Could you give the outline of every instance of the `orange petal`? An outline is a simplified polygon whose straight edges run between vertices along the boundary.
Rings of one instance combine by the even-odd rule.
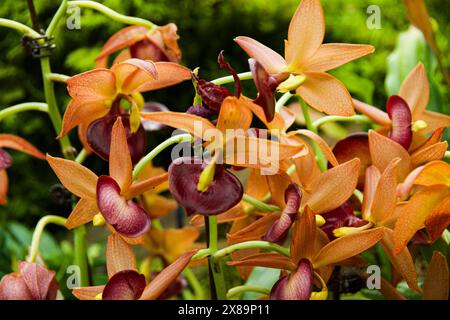
[[[135,90],[140,92],[144,92],[154,90],[171,86],[179,83],[185,80],[191,79],[192,75],[189,69],[176,63],[170,62],[154,62],[158,75],[157,79],[152,79],[144,83]]]
[[[158,78],[158,72],[155,65],[152,61],[148,60],[143,60],[135,58],[132,58],[116,64],[110,69],[114,73],[116,80],[116,84],[117,90],[124,94],[130,94],[137,90],[141,86],[147,82],[148,82]]]
[[[121,49],[128,47],[133,44],[145,38],[145,36],[149,30],[146,27],[142,26],[133,25],[122,29],[117,32],[109,38],[102,48],[102,49],[96,60],[97,61],[104,58]]]
[[[284,192],[292,182],[291,178],[284,172],[282,172],[272,175],[267,175],[266,177],[268,186],[271,193],[271,198],[275,205],[283,209],[286,205]]]
[[[332,115],[349,116],[354,115],[353,105],[351,97],[348,91],[341,81],[328,74],[319,72],[305,72],[306,79],[304,83],[297,89],[297,93],[312,107],[319,111]]]
[[[421,291],[418,285],[417,279],[417,275],[413,259],[407,247],[398,254],[394,254],[394,238],[393,231],[388,228],[384,228],[384,236],[382,240],[381,239],[381,244],[384,250],[395,269],[397,270],[406,281],[409,287],[417,292]]]
[[[259,62],[269,74],[275,74],[280,72],[286,67],[286,63],[283,57],[276,52],[266,46],[255,40],[249,37],[240,36],[234,39],[234,41],[252,58]]]
[[[91,122],[104,116],[109,112],[110,106],[107,102],[109,100],[86,101],[82,99],[73,99],[69,104],[63,115],[62,126],[61,131],[58,136],[58,138],[65,136],[68,132],[78,125],[83,124],[87,125],[91,123]]]
[[[70,78],[66,81],[68,92],[72,98],[88,102],[96,101],[97,102],[109,99],[113,99],[116,93],[116,82],[114,73],[106,69],[95,69],[77,75]]]
[[[447,260],[444,255],[438,251],[435,251],[430,262],[424,281],[423,286],[423,291],[422,300],[448,300],[449,296],[449,272],[448,267]]]
[[[395,287],[383,278],[381,278],[381,286],[380,290],[386,300],[406,300],[406,298],[397,291]]]
[[[443,141],[430,146],[423,148],[411,155],[411,159],[413,167],[416,167],[434,160],[440,160],[444,157],[446,150],[447,152],[448,145],[447,141]]]
[[[424,166],[423,170],[420,172],[414,181],[414,184],[424,186],[441,185],[445,185],[450,187],[450,165],[443,161],[433,161]]]
[[[315,269],[342,261],[359,254],[370,248],[382,239],[384,235],[384,231],[383,228],[375,228],[373,229],[367,230],[346,235],[331,242],[322,248],[316,256],[313,264]]]
[[[7,202],[8,184],[8,177],[6,171],[7,170],[0,170],[0,205],[5,205]]]
[[[376,132],[377,131],[369,130],[369,144],[370,152],[373,164],[382,172],[384,171],[389,164],[391,160],[397,157],[401,159],[400,163],[398,165],[399,177],[399,181],[403,181],[411,170],[411,161],[410,157],[408,153],[401,145],[390,139]]]
[[[286,43],[285,54],[288,66],[299,67],[310,61],[307,61],[319,48],[323,41],[325,32],[325,21],[323,11],[319,0],[302,0],[291,20],[288,31],[288,39]]]
[[[450,116],[443,114],[435,112],[429,111],[425,111],[420,117],[419,119],[425,121],[428,125],[426,129],[424,129],[423,133],[431,132],[439,128],[444,127],[449,127],[450,125]]]
[[[419,63],[409,74],[403,82],[400,88],[399,94],[408,104],[411,110],[413,120],[420,120],[422,114],[425,110],[429,100],[429,84],[428,79],[425,68],[422,63]]]
[[[225,98],[221,105],[216,127],[221,131],[225,133],[227,129],[233,130],[242,129],[243,133],[249,129],[252,121],[252,112],[247,107],[243,100],[241,100],[233,96]]]
[[[426,4],[424,0],[405,0],[405,4],[407,11],[408,18],[412,24],[421,30],[427,42],[433,50],[434,52],[438,51],[433,30],[430,17],[427,10]]]
[[[442,200],[433,210],[424,223],[426,227],[431,239],[433,242],[439,238],[450,223],[450,197],[448,196]]]
[[[176,279],[182,271],[186,268],[190,261],[192,257],[196,252],[194,251],[185,254],[180,257],[170,265],[162,270],[145,288],[140,299],[145,300],[154,300],[158,298]]]
[[[289,258],[276,253],[259,253],[250,255],[236,261],[231,261],[226,264],[233,266],[256,266],[269,268],[273,268],[285,270],[296,270],[296,265]]]
[[[328,43],[320,46],[316,53],[309,59],[304,67],[304,71],[323,72],[330,70],[374,52],[375,48],[369,45],[365,45],[341,43]]]
[[[261,175],[261,174],[260,170],[251,168],[250,170],[249,168],[249,174],[247,180],[247,186],[246,193],[251,196],[257,199],[260,199],[267,195],[270,191],[267,183],[266,176]]]
[[[146,238],[148,241],[150,237],[153,243],[153,247],[149,248],[152,254],[160,254],[164,256],[166,260],[170,263],[174,261],[186,252],[193,249],[195,242],[199,237],[199,231],[192,227],[187,227],[180,229],[166,229],[162,231],[160,230],[152,229]]]
[[[71,192],[81,198],[96,200],[96,187],[98,178],[92,171],[78,163],[68,160],[47,155],[47,161],[63,185]]]
[[[111,177],[116,181],[119,186],[121,190],[121,195],[126,194],[131,184],[132,178],[132,170],[133,168],[127,140],[127,136],[120,117],[118,117],[113,126],[111,136],[111,141],[109,163],[109,172]]]
[[[199,138],[203,138],[207,130],[216,130],[215,126],[209,121],[204,118],[197,116],[180,112],[153,112],[149,113],[141,113],[142,118],[153,121],[161,123],[168,126],[183,130]]]
[[[133,251],[129,245],[123,240],[119,234],[114,233],[108,236],[106,253],[108,277],[111,278],[115,274],[121,271],[126,270],[136,270],[136,260]]]
[[[311,261],[313,260],[315,253],[315,247],[314,245],[317,237],[316,232],[317,226],[316,228],[315,216],[314,212],[308,207],[306,207],[300,218],[298,218],[293,229],[290,251],[292,260],[296,265],[300,259],[305,258]]]
[[[300,181],[303,188],[308,192],[310,192],[312,183],[321,175],[321,171],[317,164],[314,153],[311,147],[308,144],[308,153],[306,156],[294,158],[293,160],[295,164],[296,168],[296,173]]]
[[[406,246],[409,241],[419,229],[423,228],[425,221],[439,202],[443,200],[448,195],[449,191],[447,187],[441,186],[432,186],[418,192],[413,195],[406,205],[400,207],[399,216],[395,225],[394,234],[395,250],[395,254],[400,253]]]
[[[69,216],[65,225],[67,229],[72,229],[89,222],[93,219],[95,215],[99,213],[99,208],[98,210],[97,204],[95,200],[80,199],[74,208]]]
[[[0,134],[0,148],[9,148],[26,153],[27,154],[35,157],[42,160],[45,160],[45,155],[41,153],[38,149],[31,144],[25,140],[17,136],[9,134]]]
[[[325,140],[324,140],[317,134],[309,130],[304,129],[300,129],[298,130],[292,131],[288,133],[288,136],[295,135],[302,135],[307,137],[314,141],[319,146],[321,150],[324,154],[327,159],[333,167],[337,166],[338,162],[330,147],[328,145]]]
[[[381,176],[381,174],[377,167],[372,165],[366,169],[364,187],[363,199],[362,208],[361,212],[364,220],[371,221],[372,208],[374,201],[378,184]]]
[[[243,219],[247,217],[247,215],[244,211],[241,203],[237,204],[237,205],[225,212],[217,215],[217,223],[220,224],[226,223],[233,222],[237,220]],[[197,228],[204,227],[204,216],[202,215],[194,215],[190,221],[188,222],[192,225]]]
[[[281,213],[272,213],[268,214],[257,220],[251,224],[243,228],[236,232],[227,235],[229,241],[234,243],[252,240],[258,240],[262,238],[266,233],[269,228],[273,223],[275,221],[280,218]]]
[[[151,218],[156,219],[163,217],[176,210],[178,205],[176,201],[172,199],[167,198],[163,196],[151,194],[152,195],[148,195],[148,193],[143,193],[143,200],[144,206]]]
[[[307,194],[302,203],[303,207],[307,205],[316,213],[319,214],[330,211],[338,207],[348,200],[354,191],[358,180],[360,160],[356,158],[354,159],[339,165],[322,173],[311,185],[311,192]]]
[[[96,286],[80,287],[72,289],[72,293],[77,299],[82,300],[96,300],[96,297],[101,293],[102,293],[105,286],[101,286]]]
[[[395,208],[397,203],[397,195],[396,191],[397,187],[397,169],[398,163],[402,160],[399,158],[393,158],[389,164],[381,175],[377,186],[373,201],[371,212],[372,221],[379,222],[384,220],[393,214]]]
[[[375,107],[360,101],[356,99],[352,99],[353,105],[356,111],[357,111],[367,116],[374,121],[374,122],[384,126],[389,126],[391,125],[391,121],[387,113]]]

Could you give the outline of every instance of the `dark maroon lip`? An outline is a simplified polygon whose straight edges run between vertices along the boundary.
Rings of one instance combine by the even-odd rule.
[[[13,160],[10,154],[4,150],[0,148],[0,170],[3,170],[8,168],[13,164]]]
[[[106,220],[116,231],[125,236],[130,237],[137,237],[147,232],[150,227],[150,219],[146,211],[139,205],[130,200],[124,199],[120,194],[121,191],[119,186],[115,180],[108,176],[99,176],[97,183],[97,204],[100,211]]]
[[[392,122],[391,129],[389,133],[389,138],[402,145],[407,151],[411,144],[413,136],[411,126],[412,118],[410,109],[407,103],[404,99],[397,95],[392,95],[394,96],[390,96],[387,102],[386,108],[388,115]]]
[[[87,133],[87,142],[90,148],[98,155],[105,160],[108,161],[110,154],[111,134],[114,123],[119,115],[114,113],[94,121],[88,126]],[[128,146],[133,164],[137,163],[145,154],[147,142],[145,130],[141,124],[137,132],[133,133],[131,132],[130,123],[130,117],[128,113],[122,113],[120,115],[124,127],[126,131]]]
[[[146,285],[145,276],[139,273],[134,270],[123,270],[113,275],[106,285],[103,291],[102,296],[102,300],[136,300],[140,298],[144,290]]]
[[[313,267],[311,263],[308,259],[301,259],[298,264],[298,268],[289,275],[282,276],[273,286],[270,295],[270,300],[309,300],[313,289],[314,272]]]
[[[198,191],[197,188],[199,177],[206,165],[201,159],[192,157],[183,157],[173,161],[168,170],[169,176],[169,188],[176,201],[185,208],[188,214],[198,213],[205,215],[215,215],[226,211],[235,206],[242,199],[243,193],[243,188],[239,179],[221,165],[216,165],[214,179],[206,191],[202,192]]]

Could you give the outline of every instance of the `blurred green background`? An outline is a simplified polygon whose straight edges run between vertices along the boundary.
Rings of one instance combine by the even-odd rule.
[[[437,67],[436,61],[420,32],[410,29],[402,0],[323,0],[327,26],[325,42],[342,42],[372,44],[377,48],[375,53],[331,72],[342,80],[354,97],[383,108],[388,95],[397,92],[399,85],[408,72],[420,61],[424,62],[432,82],[432,93],[429,108],[438,111],[448,113],[448,92]],[[217,67],[216,61],[218,52],[223,49],[227,58],[238,72],[248,71],[247,56],[233,41],[234,36],[243,35],[251,36],[279,52],[283,52],[283,44],[290,19],[298,4],[299,0],[150,0],[105,0],[100,2],[121,13],[141,17],[162,25],[171,22],[177,23],[183,57],[182,63],[190,68],[201,67],[201,77],[212,79],[226,74]],[[27,245],[26,228],[32,227],[41,216],[49,213],[63,215],[62,208],[49,199],[49,189],[58,181],[45,162],[32,159],[16,152],[12,152],[15,163],[8,171],[10,179],[9,201],[7,207],[0,207],[0,248],[7,246],[6,250],[0,250],[0,276],[9,270],[11,262],[9,256],[15,256],[20,259],[24,254],[20,248]],[[51,58],[53,72],[72,75],[91,69],[95,59],[105,41],[124,26],[105,17],[96,11],[82,9],[81,30],[68,30],[62,22],[56,38],[56,47]],[[20,34],[10,30],[0,28],[0,109],[25,101],[44,101],[39,61],[26,54],[20,42]],[[31,112],[8,118],[0,123],[0,131],[19,135],[26,138],[44,152],[59,155],[59,148],[50,122],[45,114]],[[439,0],[428,0],[427,4],[432,17],[438,43],[444,54],[444,65],[448,68],[450,64],[450,45],[447,37],[450,33],[450,6]],[[147,100],[155,100],[163,103],[173,110],[184,110],[192,103],[193,93],[192,85],[188,81],[180,85],[146,95]],[[0,1],[0,17],[11,19],[30,25],[31,21],[27,8],[26,0]],[[59,4],[58,0],[36,0],[35,4],[42,26],[46,27]],[[366,11],[369,5],[377,5],[381,10],[381,29],[370,30],[365,24],[369,15]],[[56,84],[60,108],[67,106],[68,98],[64,85]],[[104,162],[92,156],[86,164],[101,171],[104,167]],[[158,142],[165,133],[149,134],[150,147]],[[248,96],[253,96],[252,82],[246,82]],[[72,132],[71,140],[79,148],[76,134]],[[9,225],[11,220],[18,220],[21,224]],[[160,164],[168,164],[164,159],[159,159]],[[54,246],[49,238],[49,247]],[[16,248],[10,243],[19,243]],[[384,83],[389,74],[389,82]]]

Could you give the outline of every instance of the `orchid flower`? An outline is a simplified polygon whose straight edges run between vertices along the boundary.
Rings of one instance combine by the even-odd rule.
[[[374,48],[368,45],[342,44],[333,43],[327,44],[322,44],[325,32],[325,23],[323,11],[319,0],[302,0],[290,22],[287,41],[285,41],[285,54],[284,58],[268,47],[249,37],[237,37],[235,40],[242,49],[262,67],[262,72],[255,69],[254,75],[265,73],[273,78],[261,75],[262,79],[256,78],[255,82],[277,82],[271,86],[278,86],[278,90],[285,91],[295,90],[308,104],[319,111],[336,115],[349,116],[354,114],[351,97],[344,85],[338,80],[325,72],[373,52]],[[268,95],[267,91],[271,89],[270,85],[258,93]],[[279,80],[288,76],[287,80],[278,85]],[[274,114],[273,110],[265,114]],[[272,117],[268,117],[269,122]],[[287,75],[282,77],[283,73]]]
[[[27,154],[42,160],[45,160],[45,155],[43,154],[31,144],[25,140],[17,136],[9,134],[0,134],[0,205],[6,205],[7,201],[8,185],[8,178],[6,170],[8,168],[13,164],[13,160],[11,156],[2,148],[8,148],[26,153]]]
[[[106,68],[108,63],[108,59],[110,55],[120,50],[122,50],[115,60],[115,63],[131,58],[136,58],[144,60],[161,61],[165,61],[179,63],[181,58],[181,52],[178,45],[177,25],[170,23],[164,26],[160,26],[151,31],[143,26],[134,25],[125,28],[112,35],[104,45],[96,60],[96,68]]]
[[[377,108],[353,99],[354,105],[356,110],[366,115],[376,123],[381,125],[380,132],[386,134],[397,135],[394,140],[398,142],[408,150],[412,141],[411,149],[415,148],[425,140],[425,134],[432,132],[440,128],[444,128],[450,126],[450,116],[426,110],[429,100],[430,91],[428,78],[423,64],[419,63],[409,74],[402,83],[398,96],[391,97],[388,101],[387,113],[384,112]]]
[[[74,194],[81,198],[69,216],[66,226],[70,229],[89,222],[100,212],[106,221],[117,232],[126,237],[135,238],[145,233],[150,226],[150,219],[146,211],[139,205],[130,200],[167,180],[167,173],[137,182],[132,183],[132,166],[130,154],[127,147],[126,132],[119,117],[113,126],[111,144],[111,151],[109,165],[110,176],[98,176],[90,170],[76,162],[47,155],[47,160],[55,173],[66,188]]]
[[[249,256],[237,261],[227,263],[234,266],[257,266],[273,268],[290,271],[289,275],[283,274],[273,287],[269,299],[307,300],[311,298],[319,298],[326,299],[326,283],[330,276],[334,265],[362,253],[380,241],[384,234],[383,228],[377,228],[345,236],[336,240],[329,242],[327,236],[316,227],[315,214],[308,206],[294,224],[294,229],[290,247],[290,258],[274,253],[260,253]],[[312,294],[314,278],[318,279],[322,286],[322,294]]]
[[[44,267],[35,263],[31,263],[23,261],[19,263],[19,272],[12,273],[4,276],[0,282],[0,300],[56,300],[58,288],[58,284],[55,278],[55,272],[48,270]]]
[[[185,253],[158,274],[150,283],[146,284],[145,276],[137,272],[136,267],[136,260],[133,251],[123,239],[116,234],[112,234],[108,237],[107,250],[107,268],[109,280],[106,285],[74,288],[72,292],[79,300],[156,300],[168,289],[171,284],[175,282],[180,273],[186,268],[195,252],[195,251]]]

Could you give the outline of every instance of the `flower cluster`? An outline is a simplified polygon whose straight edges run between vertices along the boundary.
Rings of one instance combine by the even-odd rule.
[[[72,292],[78,299],[165,299],[194,291],[198,299],[203,297],[201,287],[191,269],[209,267],[212,298],[224,299],[228,296],[222,268],[236,268],[244,284],[256,267],[280,269],[279,275],[270,288],[259,288],[263,298],[286,300],[326,299],[337,270],[348,266],[359,267],[361,280],[367,279],[365,253],[376,248],[384,253],[392,268],[392,277],[381,279],[380,292],[388,299],[405,299],[396,286],[403,281],[425,299],[449,299],[449,273],[445,256],[436,250],[425,273],[416,271],[416,247],[429,246],[447,236],[447,228],[450,223],[450,166],[444,159],[448,145],[443,138],[444,129],[450,125],[450,116],[427,111],[430,90],[424,65],[418,64],[405,79],[398,94],[387,98],[385,111],[352,98],[345,85],[326,72],[374,52],[374,46],[358,44],[323,43],[325,31],[324,14],[319,0],[302,0],[289,24],[284,57],[251,37],[239,36],[234,40],[249,57],[249,66],[257,97],[246,97],[241,85],[242,74],[237,74],[220,52],[218,66],[230,73],[235,86],[232,92],[219,81],[206,81],[197,70],[182,66],[176,25],[172,24],[152,29],[141,25],[130,26],[113,35],[105,44],[96,61],[96,68],[65,80],[71,100],[64,113],[58,138],[62,139],[72,130],[78,127],[78,136],[84,148],[83,156],[73,159],[44,155],[20,138],[6,134],[0,135],[0,203],[6,204],[7,177],[5,171],[11,164],[11,156],[1,148],[14,148],[46,161],[64,186],[78,199],[64,225],[71,230],[92,222],[95,227],[105,227],[108,233],[106,256],[107,281],[104,285],[75,287]],[[0,299],[56,299],[57,286],[54,272],[47,270],[31,251],[29,261],[20,263],[18,272],[7,275],[0,282]],[[370,119],[368,132],[354,132],[331,146],[311,123],[308,111],[309,106],[327,116],[351,117],[357,112]],[[143,93],[173,86],[191,79],[195,90],[194,103],[183,112],[171,111],[157,103],[145,102]],[[152,165],[152,161],[164,148],[179,142],[183,153],[173,156],[167,171]],[[164,126],[180,130],[152,150],[148,150],[146,138],[149,131],[159,130]],[[109,172],[98,175],[81,163],[86,155],[97,156],[109,162]],[[190,225],[164,229],[160,219],[172,214],[178,208],[183,210]],[[286,103],[293,96],[301,103],[307,128],[299,128],[295,122],[299,112]],[[147,254],[138,267],[132,246],[142,246]],[[229,226],[225,241],[218,243],[218,226]],[[207,236],[206,244],[198,241],[203,231]]]

